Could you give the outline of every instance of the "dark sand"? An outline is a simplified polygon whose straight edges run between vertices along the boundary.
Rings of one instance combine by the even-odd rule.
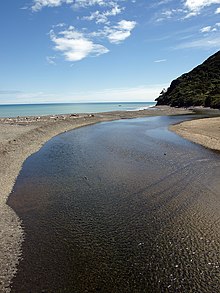
[[[11,292],[9,287],[11,278],[15,275],[17,266],[21,253],[21,244],[23,240],[23,231],[20,220],[12,209],[6,203],[8,197],[12,189],[24,161],[33,153],[37,152],[44,143],[54,136],[65,131],[86,125],[88,125],[103,121],[109,121],[119,119],[141,117],[145,116],[185,114],[193,112],[185,109],[176,109],[164,106],[149,110],[130,112],[101,113],[93,115],[57,115],[38,117],[30,117],[8,118],[0,119],[0,160],[1,164],[0,173],[0,237],[0,292]]]
[[[104,123],[79,129],[57,136],[44,145],[42,149],[26,161],[16,183],[8,202],[22,220],[26,238],[23,244],[23,260],[19,263],[17,276],[13,280],[12,292],[101,292],[105,293],[120,292],[152,292],[156,293],[165,292],[219,292],[220,284],[219,272],[220,250],[220,155],[187,141],[168,131],[169,124],[181,121],[185,117],[153,117],[135,120]]]

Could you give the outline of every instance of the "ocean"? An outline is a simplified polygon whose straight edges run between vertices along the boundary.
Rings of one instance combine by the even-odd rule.
[[[110,103],[64,103],[42,104],[22,104],[4,105],[0,105],[0,117],[6,117],[29,116],[35,116],[52,115],[60,114],[83,113],[93,113],[115,111],[124,111],[141,110],[146,109],[155,105],[155,102],[114,102]]]

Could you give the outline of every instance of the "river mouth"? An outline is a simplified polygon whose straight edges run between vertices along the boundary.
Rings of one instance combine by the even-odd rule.
[[[22,221],[25,234],[25,240],[22,247],[23,257],[19,265],[17,274],[12,283],[12,292],[106,292],[218,292],[220,288],[219,277],[220,226],[219,222],[220,212],[220,159],[219,155],[187,141],[168,131],[168,125],[189,119],[189,117],[152,117],[103,123],[78,129],[55,137],[43,146],[41,150],[27,159],[7,203],[13,208]]]

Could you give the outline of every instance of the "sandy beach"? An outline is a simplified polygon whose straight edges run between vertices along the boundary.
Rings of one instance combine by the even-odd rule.
[[[0,224],[1,241],[0,244],[0,292],[11,292],[9,287],[11,278],[15,275],[18,262],[21,256],[21,244],[23,240],[22,224],[14,212],[6,203],[8,197],[12,189],[16,179],[22,167],[23,162],[32,154],[38,151],[43,144],[51,138],[63,132],[76,128],[100,122],[131,118],[151,116],[174,115],[179,115],[192,113],[193,112],[185,109],[170,108],[165,106],[147,110],[132,112],[119,112],[100,113],[92,115],[76,114],[53,116],[32,117],[8,118],[0,119],[0,157],[1,161],[0,180],[1,187],[0,194],[0,209],[1,213]],[[183,137],[213,149],[220,150],[220,132],[219,126],[220,118],[211,118],[185,122],[171,127],[171,129]]]
[[[211,149],[220,151],[220,117],[215,117],[217,118],[208,118],[190,121],[188,121],[175,125],[171,126],[170,129],[185,138],[189,140],[202,145],[206,147]]]

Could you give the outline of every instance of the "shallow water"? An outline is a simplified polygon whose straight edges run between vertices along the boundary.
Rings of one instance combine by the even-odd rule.
[[[87,292],[131,292],[182,292],[220,292],[219,274],[220,246],[220,155],[180,138],[167,130],[167,125],[190,118],[186,117],[153,117],[104,123],[78,129],[57,136],[44,145],[41,150],[27,159],[19,176],[8,202],[22,220],[25,233],[25,240],[23,244],[23,258],[18,268],[18,273],[13,281],[12,292],[66,292],[70,293]]]

